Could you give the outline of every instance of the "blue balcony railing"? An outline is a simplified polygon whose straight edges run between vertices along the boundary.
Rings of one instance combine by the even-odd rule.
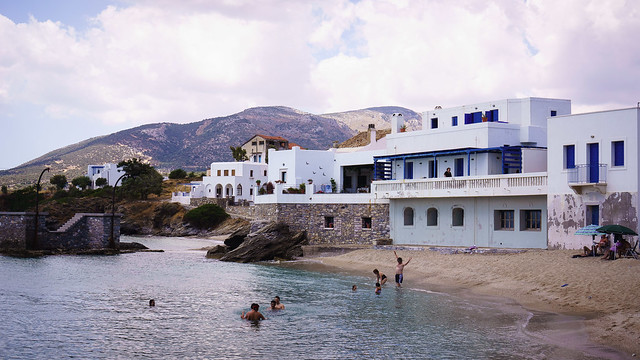
[[[569,184],[601,184],[606,183],[607,168],[607,164],[582,164],[578,165],[575,165],[575,168],[567,169],[568,181]]]

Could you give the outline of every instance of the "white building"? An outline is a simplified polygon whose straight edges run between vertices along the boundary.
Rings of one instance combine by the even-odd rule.
[[[194,182],[187,184],[181,184],[177,190],[172,193],[172,201],[190,205],[191,198],[234,198],[235,201],[248,201],[252,202],[254,199],[258,181],[261,185],[267,182],[267,164],[246,161],[244,162],[217,162],[211,163],[211,167],[207,176],[204,176],[201,182]]]
[[[105,178],[107,181],[107,185],[114,186],[116,182],[124,173],[122,167],[118,167],[117,164],[111,163],[107,163],[102,165],[89,165],[87,169],[87,175],[91,180],[91,187],[95,189],[95,181],[100,178]]]
[[[445,109],[440,108],[423,113],[423,130],[402,133],[402,116],[394,116],[391,135],[387,136],[387,155],[375,156],[374,167],[376,179],[373,184],[375,197],[389,199],[390,235],[394,243],[406,244],[524,248],[547,248],[547,217],[546,206],[547,176],[546,172],[547,118],[570,113],[570,100],[527,98],[496,101]],[[445,177],[446,168],[450,168],[452,177]]]
[[[592,238],[587,236],[574,236],[575,231],[579,228],[591,224],[620,224],[638,231],[638,216],[640,207],[638,195],[639,185],[639,153],[638,142],[640,134],[640,108],[634,108],[561,116],[548,119],[548,182],[549,248],[579,248],[592,245]]]

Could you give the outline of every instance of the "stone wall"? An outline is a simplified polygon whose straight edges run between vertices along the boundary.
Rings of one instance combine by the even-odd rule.
[[[313,245],[328,244],[370,244],[375,240],[389,237],[390,230],[389,225],[389,208],[388,204],[371,205],[367,204],[260,204],[254,206],[252,218],[261,220],[278,221],[288,224],[293,231],[306,231],[309,243]],[[370,227],[368,221],[363,223],[363,218],[371,218]],[[325,225],[325,220],[329,221],[332,217],[333,222]],[[229,208],[228,213],[236,210]]]
[[[90,249],[99,249],[108,248],[111,235],[112,218],[110,214],[76,214],[72,223],[62,227],[63,230],[51,231],[45,228],[46,214],[40,214],[39,219],[37,244],[34,244],[34,234],[33,229],[35,222],[34,213],[0,213],[0,248],[7,249],[60,249],[67,250]],[[120,214],[116,214],[113,218],[113,230],[114,244],[118,247],[120,235]]]

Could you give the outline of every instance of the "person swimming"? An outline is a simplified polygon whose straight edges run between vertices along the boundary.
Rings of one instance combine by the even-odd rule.
[[[260,306],[256,303],[252,303],[251,306],[251,310],[245,314],[244,310],[241,315],[241,319],[244,319],[252,321],[256,321],[265,320],[266,318],[258,311]]]

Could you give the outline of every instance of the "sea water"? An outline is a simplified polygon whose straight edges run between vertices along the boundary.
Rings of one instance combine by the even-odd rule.
[[[396,289],[392,283],[386,284],[379,296],[374,293],[373,277],[356,276],[329,270],[310,271],[311,266],[301,263],[236,264],[207,259],[200,247],[213,245],[210,240],[151,237],[139,238],[123,237],[123,241],[137,241],[166,252],[144,252],[111,256],[51,256],[27,259],[0,256],[0,359],[57,359],[62,358],[101,359],[158,358],[202,359],[552,359],[574,359],[617,358],[621,354],[595,346],[570,346],[545,335],[546,326],[538,325],[544,331],[531,331],[532,319],[541,317],[516,306],[484,300],[463,299],[450,295],[411,289],[409,271],[406,288]],[[267,320],[255,323],[240,319],[241,311],[248,311],[252,302],[259,303]],[[281,311],[268,311],[269,302],[278,294],[287,308]],[[156,307],[148,306],[150,299],[155,299]],[[355,283],[357,291],[350,290]]]

